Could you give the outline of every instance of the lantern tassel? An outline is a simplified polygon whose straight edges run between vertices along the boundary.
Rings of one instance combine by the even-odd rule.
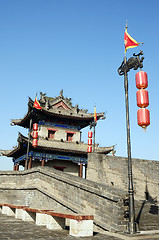
[[[142,126],[142,128],[144,131],[145,133],[147,131],[147,127],[146,126]]]

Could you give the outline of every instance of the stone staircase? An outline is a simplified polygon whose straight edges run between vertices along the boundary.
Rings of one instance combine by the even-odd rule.
[[[24,205],[31,208],[46,209],[57,211],[66,211],[69,213],[73,212],[80,214],[90,214],[94,216],[94,227],[112,231],[122,232],[125,228],[125,222],[123,218],[124,211],[123,208],[123,198],[125,198],[126,192],[104,184],[100,184],[65,173],[45,167],[37,167],[39,168],[34,168],[24,171],[4,172],[0,172],[0,196],[1,202],[16,205]]]
[[[45,209],[50,209],[55,211],[62,210],[67,210],[68,213],[72,212],[80,214],[89,214],[94,215],[94,221],[95,227],[106,230],[118,232],[122,232],[126,229],[127,223],[127,219],[124,218],[124,200],[127,196],[127,192],[109,185],[98,183],[71,175],[52,169],[45,167],[38,167],[30,170],[19,172],[0,172],[0,196],[1,202],[11,204],[28,206],[32,208]],[[153,199],[147,189],[145,192],[145,200],[135,200],[135,210],[137,222],[138,222],[140,231],[153,230],[159,230],[159,206],[156,199]]]

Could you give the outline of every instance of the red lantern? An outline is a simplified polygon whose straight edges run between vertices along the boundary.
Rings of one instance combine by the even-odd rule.
[[[92,151],[92,146],[88,146],[87,151],[89,153],[93,152]]]
[[[144,128],[146,128],[149,124],[150,126],[150,114],[148,109],[146,108],[140,108],[139,110],[138,108],[137,115],[138,125]]]
[[[88,141],[88,145],[92,145],[92,138],[89,138]]]
[[[37,147],[38,143],[38,140],[37,139],[33,139],[32,144],[33,147]]]
[[[88,138],[92,138],[93,134],[92,130],[91,132],[90,130],[88,133]]]
[[[148,86],[148,82],[147,73],[143,71],[138,71],[140,72],[136,73],[135,77],[136,81],[136,87],[139,89],[143,88],[147,88]]]
[[[137,102],[137,106],[140,107],[146,107],[150,104],[149,103],[148,91],[144,89],[140,89],[142,90],[138,90],[136,94]]]
[[[38,132],[37,131],[33,131],[33,139],[37,139],[38,137]]]
[[[39,124],[35,123],[33,125],[33,130],[36,131],[38,130],[38,125]]]

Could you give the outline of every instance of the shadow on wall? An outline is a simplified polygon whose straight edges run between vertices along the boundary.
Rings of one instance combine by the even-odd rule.
[[[136,218],[136,223],[137,221],[138,225],[140,224],[140,220],[142,216],[142,213],[144,209],[146,202],[148,206],[148,209],[145,210],[148,211],[149,214],[154,215],[158,215],[158,209],[159,207],[157,205],[157,197],[153,198],[152,197],[149,192],[148,189],[147,183],[147,179],[146,178],[145,194],[145,199],[142,204],[140,209]],[[150,222],[150,219],[149,220]]]

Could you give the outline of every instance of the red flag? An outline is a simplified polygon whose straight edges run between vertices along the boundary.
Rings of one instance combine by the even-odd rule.
[[[94,121],[97,122],[97,118],[96,107],[94,107]]]
[[[139,43],[130,36],[127,32],[127,28],[126,28],[124,36],[124,43],[125,47],[125,51],[126,53],[127,49],[139,46],[140,43]]]
[[[42,110],[42,107],[40,105],[39,100],[38,102],[37,97],[35,97],[35,99],[33,107],[37,109]]]

